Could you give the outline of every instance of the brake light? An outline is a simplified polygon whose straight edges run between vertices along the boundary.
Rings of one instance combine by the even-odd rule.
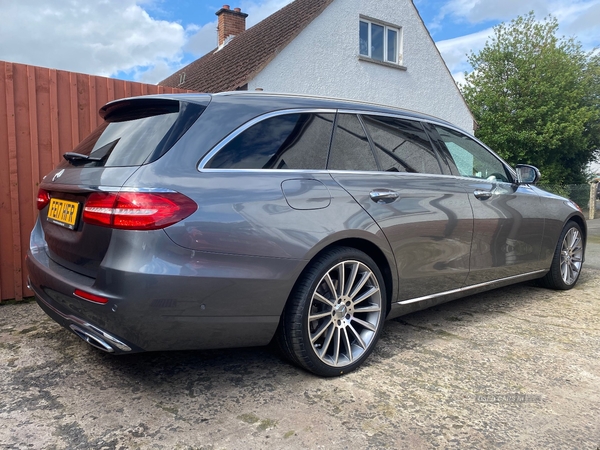
[[[184,219],[196,211],[197,207],[196,203],[184,195],[176,192],[160,193],[130,192],[113,192],[111,193],[95,193],[91,194],[85,204],[83,212],[83,219],[85,223],[119,229],[138,230],[153,230],[167,227]]]
[[[74,294],[76,296],[83,299],[93,302],[97,303],[104,304],[108,303],[108,298],[104,297],[98,295],[83,291],[79,289],[75,289]]]
[[[45,190],[40,188],[38,191],[37,200],[37,210],[41,210],[48,204],[50,200],[50,196],[49,192]]]

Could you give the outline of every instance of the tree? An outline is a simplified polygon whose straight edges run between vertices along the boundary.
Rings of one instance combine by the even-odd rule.
[[[581,44],[572,39],[557,38],[558,21],[552,15],[539,23],[532,12],[525,16],[519,16],[508,24],[503,23],[495,27],[493,36],[479,53],[471,53],[468,59],[474,70],[466,76],[466,82],[461,90],[479,125],[475,135],[496,151],[511,164],[526,163],[536,165],[542,173],[542,181],[551,184],[573,184],[585,182],[584,168],[594,157],[600,143],[600,57],[583,51]]]

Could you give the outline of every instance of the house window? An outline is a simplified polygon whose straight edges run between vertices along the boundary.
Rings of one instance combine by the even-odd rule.
[[[359,24],[359,39],[360,43],[359,48],[360,55],[378,61],[396,64],[402,64],[400,53],[401,33],[401,28],[392,26],[384,23],[379,23],[361,18]]]

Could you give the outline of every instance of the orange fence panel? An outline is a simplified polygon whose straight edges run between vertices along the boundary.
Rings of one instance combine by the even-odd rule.
[[[25,257],[29,244],[29,235],[37,216],[35,201],[40,179],[60,162],[61,155],[70,150],[102,122],[97,110],[109,101],[134,95],[182,92],[191,92],[173,88],[114,79],[8,62],[0,61],[0,93],[4,92],[4,96],[0,98],[0,300],[19,299],[33,294],[26,286],[27,280]]]

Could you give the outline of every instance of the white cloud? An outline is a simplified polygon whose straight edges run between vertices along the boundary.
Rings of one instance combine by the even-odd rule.
[[[439,41],[436,44],[446,63],[449,69],[453,74],[457,73],[461,74],[465,71],[470,71],[471,69],[467,61],[467,55],[472,51],[476,53],[484,47],[486,41],[494,31],[490,28],[485,30],[456,38]]]
[[[440,26],[442,21],[460,23],[480,23],[488,21],[509,21],[534,9],[537,18],[541,19],[551,14],[556,17],[560,25],[559,34],[564,34],[581,42],[585,50],[590,50],[600,45],[600,0],[555,0],[551,1],[531,0],[504,0],[500,2],[494,2],[479,0],[450,0],[441,9],[440,14],[436,17],[434,26]],[[464,73],[472,70],[467,61],[467,55],[472,51],[476,53],[484,47],[486,41],[493,35],[492,27],[478,32],[451,39],[443,40],[436,43],[449,69],[458,83],[464,83]]]
[[[246,27],[249,28],[290,3],[293,0],[268,0],[260,2],[249,0],[243,0],[237,3],[234,2],[231,7],[240,7],[242,12],[248,14],[246,21]],[[196,57],[201,56],[213,49],[217,47],[217,31],[218,19],[201,26],[193,35],[192,34],[183,50],[191,53]]]
[[[590,49],[600,43],[600,0],[512,0],[494,1],[472,0],[450,0],[443,5],[438,15],[434,21],[436,27],[444,20],[451,20],[457,23],[467,22],[473,24],[481,23],[487,21],[509,21],[520,15],[526,14],[533,10],[539,20],[551,14],[556,17],[561,27],[560,32],[573,37],[582,42],[584,46]]]
[[[240,3],[240,7],[242,11],[248,14],[247,23],[248,28],[254,25],[285,6],[294,0],[266,0],[262,1],[248,0],[242,0]]]
[[[179,23],[156,20],[150,17],[140,5],[148,0],[74,0],[49,2],[45,0],[21,0],[17,1],[2,1],[2,25],[0,29],[0,59],[10,61],[106,76],[120,72],[136,72],[141,67],[159,67],[178,63],[182,56],[181,50],[186,40],[185,30]]]
[[[204,25],[197,30],[193,35],[191,35],[183,50],[194,55],[194,57],[199,57],[216,48],[218,44],[217,39],[217,21],[215,20]]]

